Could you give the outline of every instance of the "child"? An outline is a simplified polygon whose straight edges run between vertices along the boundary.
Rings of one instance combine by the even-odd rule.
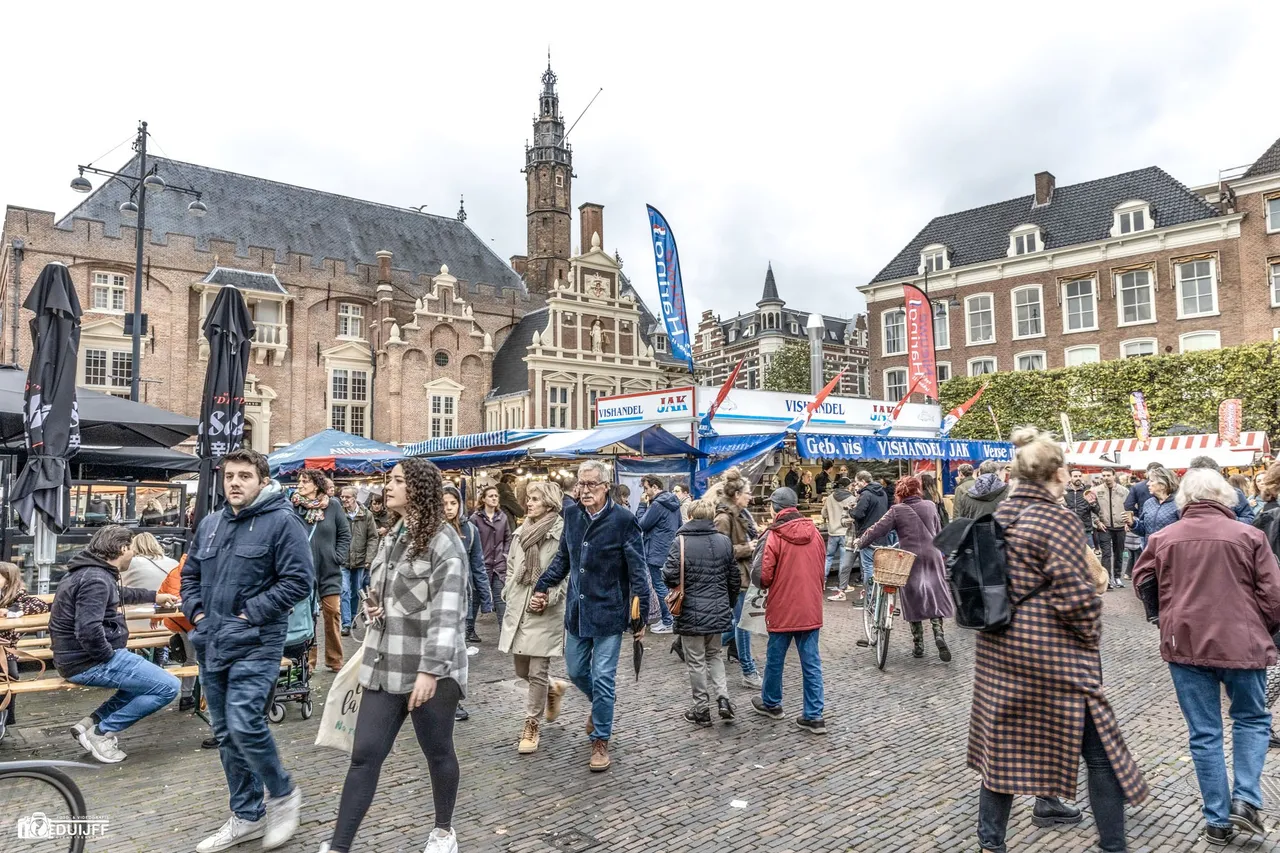
[[[49,612],[49,605],[40,599],[27,593],[24,585],[19,567],[11,562],[0,562],[0,613],[10,610],[21,610],[23,615],[43,614]],[[17,645],[18,634],[15,630],[0,631],[0,646],[4,646],[8,679],[14,680],[18,679],[18,656],[15,650]],[[8,708],[0,713],[0,738],[2,738],[6,727],[16,723],[15,714],[16,696],[10,696]]]

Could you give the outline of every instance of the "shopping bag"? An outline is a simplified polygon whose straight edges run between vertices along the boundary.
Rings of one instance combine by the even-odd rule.
[[[363,658],[363,647],[351,656],[335,677],[327,694],[315,745],[335,748],[350,754],[352,750],[362,690],[358,679],[360,664]]]
[[[758,587],[753,583],[747,589],[738,625],[739,629],[751,633],[764,635],[768,633],[765,621],[765,608],[767,596],[767,591]]]

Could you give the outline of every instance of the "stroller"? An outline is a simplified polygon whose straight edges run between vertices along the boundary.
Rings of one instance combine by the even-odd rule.
[[[280,723],[285,717],[285,702],[299,702],[302,719],[309,719],[313,713],[313,704],[310,694],[310,677],[309,654],[315,642],[315,620],[319,610],[314,590],[307,598],[297,604],[290,612],[284,649],[284,655],[288,662],[282,661],[279,675],[267,703],[267,718],[272,723]]]

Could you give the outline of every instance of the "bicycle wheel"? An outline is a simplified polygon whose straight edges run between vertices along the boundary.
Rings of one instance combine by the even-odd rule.
[[[71,835],[56,834],[49,828],[66,821],[83,820],[87,814],[82,793],[74,781],[62,771],[49,767],[34,767],[6,768],[0,765],[0,839],[18,839],[24,853],[82,853],[85,847],[84,834]]]
[[[873,583],[864,588],[863,619],[864,634],[869,645],[872,643],[875,617],[874,609],[875,601],[875,590],[879,588]]]
[[[882,592],[878,597],[877,604],[877,624],[878,628],[875,640],[875,644],[877,667],[883,671],[886,664],[891,630],[892,611],[896,595]]]

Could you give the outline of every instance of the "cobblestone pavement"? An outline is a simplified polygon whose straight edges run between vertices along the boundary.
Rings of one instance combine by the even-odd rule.
[[[497,629],[492,616],[481,617],[482,652],[471,659],[470,720],[456,727],[462,782],[454,823],[463,853],[576,853],[580,851],[665,853],[859,851],[974,851],[978,780],[964,765],[973,658],[973,634],[952,628],[953,663],[911,659],[907,626],[896,630],[887,671],[876,671],[869,652],[855,648],[862,611],[828,602],[822,641],[828,732],[823,738],[753,714],[732,666],[730,682],[739,713],[735,724],[695,729],[680,718],[689,698],[683,665],[667,651],[671,637],[651,637],[640,682],[632,678],[626,645],[620,672],[612,770],[590,775],[582,720],[588,705],[571,687],[561,721],[545,727],[541,748],[535,756],[516,755],[524,687],[494,647]],[[121,746],[131,757],[121,765],[77,772],[92,814],[111,820],[108,837],[88,845],[93,852],[189,851],[226,818],[226,790],[216,752],[198,748],[206,732],[198,718],[166,709],[122,735]],[[1126,589],[1106,596],[1104,671],[1121,726],[1152,787],[1152,799],[1129,812],[1130,851],[1201,850],[1199,800],[1182,722],[1153,629],[1143,621],[1138,603]],[[315,680],[316,717],[304,722],[292,704],[283,723],[272,727],[286,763],[304,790],[303,826],[286,850],[313,853],[332,830],[347,756],[312,746],[330,673],[322,671]],[[425,764],[406,724],[354,849],[384,853],[420,850],[430,829],[432,804]],[[32,756],[72,760],[82,757],[66,728],[102,700],[101,690],[24,696],[22,736],[0,743],[0,761]],[[1030,800],[1017,802],[1008,840],[1011,851],[1083,851],[1097,848],[1091,816],[1078,827],[1041,831],[1030,824]],[[788,663],[783,700],[789,714],[799,713],[799,666],[793,654]],[[1280,799],[1280,764],[1271,765],[1265,786],[1272,805]],[[1280,851],[1275,835],[1230,849]],[[23,849],[15,838],[0,838],[0,851]],[[1079,795],[1087,813],[1087,792],[1082,777]]]

